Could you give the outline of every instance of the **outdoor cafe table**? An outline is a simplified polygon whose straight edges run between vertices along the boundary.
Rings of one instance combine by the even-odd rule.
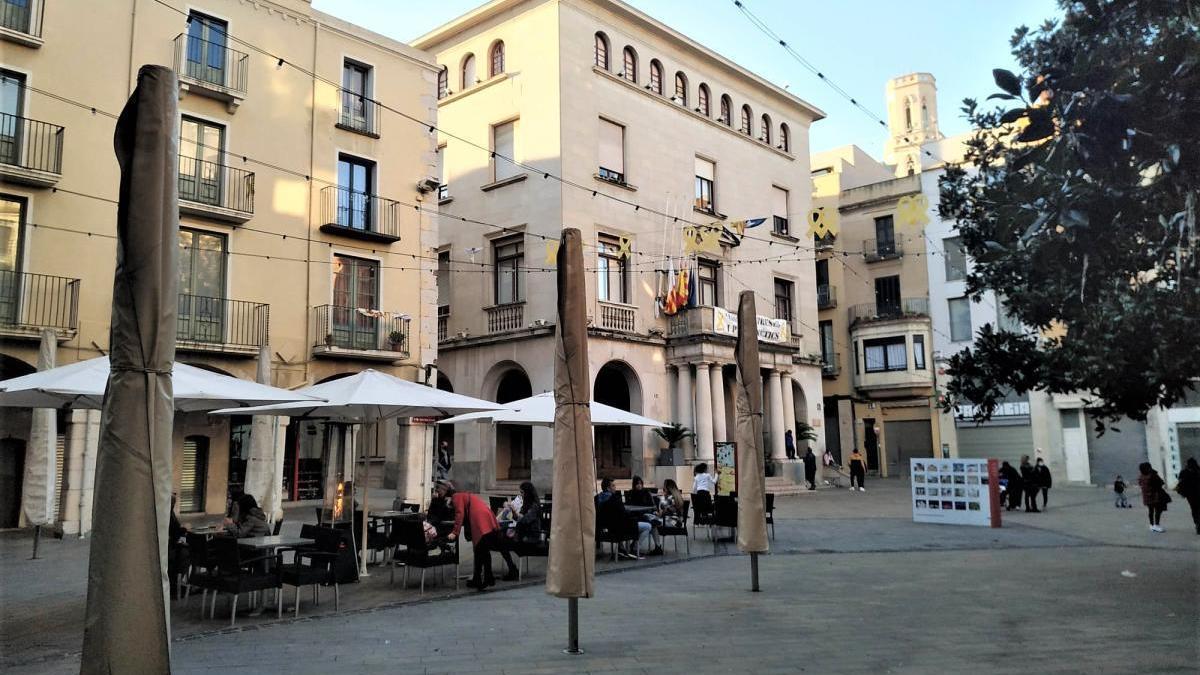
[[[277,535],[242,538],[236,540],[239,546],[261,550],[274,550],[280,548],[315,544],[316,540],[297,536]]]
[[[625,505],[626,512],[631,514],[638,515],[650,514],[656,511],[655,507],[649,506],[637,506]]]

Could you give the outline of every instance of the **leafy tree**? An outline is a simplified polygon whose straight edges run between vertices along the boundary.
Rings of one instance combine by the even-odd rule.
[[[978,404],[985,419],[1007,391],[1084,392],[1095,415],[1111,420],[1123,415],[1142,420],[1151,408],[1179,401],[1200,373],[1200,294],[1197,237],[1197,192],[1200,188],[1200,8],[1198,0],[1059,0],[1065,17],[1034,30],[1018,27],[1011,42],[1022,73],[993,70],[1003,108],[985,110],[968,98],[963,109],[976,131],[968,145],[967,166],[948,168],[941,180],[940,214],[956,222],[965,248],[976,263],[967,278],[968,293],[977,301],[986,289],[1003,298],[1008,312],[1037,334],[1003,332],[985,324],[971,347],[948,359],[952,378],[942,403],[947,410],[963,400]]]

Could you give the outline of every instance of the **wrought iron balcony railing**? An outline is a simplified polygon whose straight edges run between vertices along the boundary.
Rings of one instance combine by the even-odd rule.
[[[8,332],[27,333],[33,338],[40,329],[53,329],[61,335],[72,333],[78,328],[78,309],[80,280],[55,276],[7,271],[0,271],[0,329]]]
[[[401,238],[400,227],[402,213],[412,209],[390,199],[337,186],[328,186],[322,189],[323,217],[322,231],[389,243],[397,241]]]
[[[61,175],[64,131],[62,126],[0,112],[0,165],[26,171],[49,180],[51,185]],[[18,176],[6,171],[6,176],[25,182]]]
[[[841,360],[841,356],[840,352],[826,353],[822,355],[822,375],[825,377],[836,378],[840,373],[841,369],[840,364]]]
[[[863,243],[863,254],[867,262],[875,262],[902,257],[903,253],[901,242],[896,240],[888,240],[878,241],[875,239],[866,239]]]
[[[199,206],[201,211],[217,209],[243,215],[248,219],[254,212],[255,174],[249,171],[181,155],[179,159],[179,200],[193,203]]]
[[[314,352],[328,354],[343,352],[353,352],[349,356],[361,355],[370,358],[385,358],[392,360],[407,358],[410,352],[410,318],[404,315],[380,310],[331,305],[313,307],[315,333]]]
[[[379,137],[380,129],[381,108],[378,102],[349,90],[341,89],[341,110],[337,126],[343,129],[368,136]]]
[[[187,294],[180,294],[178,308],[177,341],[181,346],[214,351],[247,351],[253,353],[260,347],[269,343],[269,304]]]
[[[883,302],[856,305],[850,308],[850,321],[852,325],[859,322],[928,317],[929,313],[929,302],[927,298],[921,297],[911,297],[895,303]]]
[[[817,297],[818,309],[829,309],[837,306],[837,300],[836,287],[828,284],[821,284],[817,286]]]
[[[234,107],[247,95],[249,55],[220,42],[216,42],[183,33],[175,37],[175,69],[181,81],[186,84],[196,85],[202,93],[230,102]]]

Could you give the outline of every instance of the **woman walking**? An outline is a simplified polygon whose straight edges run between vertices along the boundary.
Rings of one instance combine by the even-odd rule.
[[[1170,497],[1167,493],[1162,479],[1149,462],[1142,462],[1139,466],[1139,472],[1138,483],[1142,492],[1142,502],[1147,507],[1151,531],[1159,533],[1165,532],[1160,523],[1162,514],[1166,511]]]
[[[855,488],[855,481],[857,481],[859,491],[865,491],[864,482],[867,465],[866,460],[862,453],[855,447],[850,457],[850,489],[852,492]]]
[[[1042,458],[1037,458],[1034,470],[1037,481],[1037,485],[1040,490],[1042,501],[1041,509],[1045,510],[1048,499],[1048,491],[1052,486],[1052,478],[1051,473],[1048,467],[1044,462]]]
[[[1197,534],[1200,535],[1200,466],[1195,458],[1189,458],[1184,469],[1179,473],[1176,491],[1187,500]]]

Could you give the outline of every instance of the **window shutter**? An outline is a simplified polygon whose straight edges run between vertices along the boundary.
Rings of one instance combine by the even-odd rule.
[[[787,206],[788,191],[774,186],[772,201],[773,215],[787,219],[788,215],[788,204]]]
[[[600,119],[599,146],[599,167],[621,174],[625,173],[623,165],[623,147],[624,127],[605,120]]]
[[[714,181],[715,171],[715,166],[713,162],[697,157],[695,161],[695,168],[696,176],[710,181]]]
[[[494,127],[493,149],[497,156],[494,160],[495,172],[495,180],[500,180],[514,176],[520,173],[520,169],[508,160],[515,159],[515,123],[509,122]]]

